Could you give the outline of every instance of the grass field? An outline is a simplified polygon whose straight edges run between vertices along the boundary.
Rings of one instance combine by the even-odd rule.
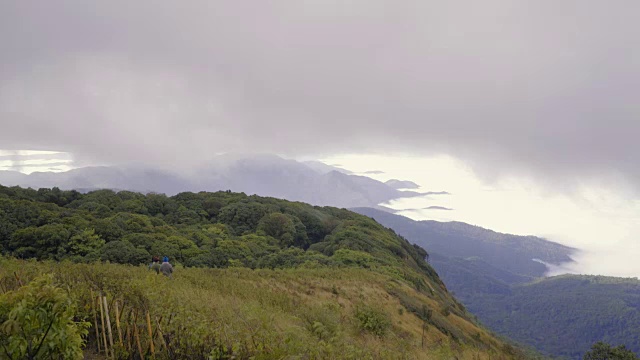
[[[90,322],[84,356],[96,358],[104,357],[104,344],[98,353],[93,313],[97,309],[91,297],[101,292],[107,299],[116,358],[140,358],[135,339],[137,332],[143,356],[150,356],[150,344],[145,316],[150,313],[155,358],[230,359],[499,359],[520,358],[524,355],[458,314],[459,310],[443,303],[437,292],[419,292],[404,282],[379,273],[357,268],[303,268],[276,270],[236,268],[218,269],[177,269],[172,279],[150,272],[147,268],[105,263],[81,264],[28,261],[0,258],[0,291],[7,293],[43,275],[52,277],[54,284],[67,292],[78,309],[74,320]],[[119,339],[115,317],[116,305],[119,315],[122,344]],[[431,309],[430,316],[420,314]]]

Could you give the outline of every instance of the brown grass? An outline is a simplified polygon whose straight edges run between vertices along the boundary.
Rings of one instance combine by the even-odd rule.
[[[453,313],[445,316],[440,312],[444,305],[439,299],[445,295],[418,292],[409,285],[385,275],[363,269],[351,268],[290,269],[284,270],[253,270],[242,268],[214,269],[177,269],[172,280],[148,271],[144,268],[109,264],[79,264],[10,260],[0,258],[0,278],[6,291],[18,285],[12,280],[14,271],[26,282],[43,273],[54,273],[57,284],[67,289],[85,311],[79,317],[92,318],[88,302],[90,289],[104,292],[110,301],[117,299],[124,303],[123,316],[133,309],[149,309],[153,318],[162,316],[163,329],[174,346],[183,346],[185,353],[189,351],[198,354],[209,352],[217,345],[241,358],[275,359],[515,359],[524,355],[506,352],[505,344],[472,322]],[[388,329],[382,337],[363,331],[354,314],[357,308],[364,306],[374,309],[389,320]],[[411,309],[424,305],[433,310],[433,317],[427,326],[422,348],[423,321]],[[88,348],[94,349],[95,339],[90,334]],[[156,349],[160,349],[161,341],[157,338]],[[435,324],[451,332],[446,333]],[[207,349],[200,352],[198,345]]]

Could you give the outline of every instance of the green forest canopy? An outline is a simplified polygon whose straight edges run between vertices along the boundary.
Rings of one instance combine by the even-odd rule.
[[[157,193],[143,194],[127,191],[97,190],[85,194],[75,191],[63,191],[57,188],[36,190],[0,186],[0,250],[4,255],[42,260],[70,260],[76,262],[89,262],[97,260],[136,265],[149,262],[152,256],[167,256],[173,261],[188,267],[220,267],[239,266],[251,268],[285,268],[301,266],[353,266],[371,268],[412,281],[420,282],[418,273],[426,273],[439,284],[442,284],[426,261],[427,252],[369,218],[344,209],[328,207],[314,207],[306,204],[227,191],[194,193],[186,192],[170,197]]]

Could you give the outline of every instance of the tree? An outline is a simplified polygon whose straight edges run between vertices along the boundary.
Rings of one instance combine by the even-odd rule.
[[[9,250],[14,252],[17,257],[24,258],[35,258],[42,259],[53,258],[58,252],[60,246],[66,244],[71,236],[70,232],[62,224],[49,224],[39,227],[30,227],[15,231],[9,244]]]
[[[310,211],[299,211],[293,216],[297,217],[304,226],[306,234],[310,243],[314,243],[322,241],[330,232],[327,227],[325,223],[321,220],[319,216],[314,213]]]
[[[183,224],[192,225],[201,222],[202,218],[201,214],[196,211],[189,208],[181,204],[176,210],[168,214],[165,218],[166,221],[172,224]]]
[[[111,221],[127,233],[145,233],[152,232],[153,226],[151,222],[149,217],[143,215],[128,213],[119,213],[108,219]]]
[[[143,248],[151,253],[155,255],[163,255],[162,252],[157,252],[153,250],[154,246],[155,246],[159,243],[165,243],[167,239],[167,236],[161,233],[131,233],[123,236],[120,240],[129,242],[135,247],[139,248]]]
[[[100,255],[100,251],[105,244],[105,241],[97,235],[93,229],[85,230],[80,233],[73,236],[71,238],[66,246],[66,252],[74,261],[93,261],[98,259]]]
[[[77,198],[79,194],[77,191],[73,192],[62,192],[59,188],[55,187],[51,189],[45,188],[41,188],[37,190],[37,197],[39,201],[57,204],[60,206],[64,206]]]
[[[296,229],[294,222],[290,216],[280,213],[271,213],[264,216],[260,221],[257,228],[258,231],[262,231],[267,235],[275,238],[281,241],[282,245],[286,247],[294,244],[294,241],[296,233]]]
[[[148,210],[145,206],[144,202],[144,198],[140,199],[134,199],[124,200],[116,206],[115,211],[118,212],[125,212],[141,214],[147,214]]]
[[[247,232],[255,231],[260,221],[268,212],[267,207],[261,204],[253,202],[242,201],[223,207],[220,211],[217,218],[218,222],[231,226],[237,235],[241,235]]]
[[[612,347],[610,344],[600,341],[591,346],[591,350],[586,353],[583,358],[585,360],[635,360],[639,359],[633,351],[627,349],[625,345],[620,345],[616,347]]]
[[[95,220],[92,224],[92,228],[94,228],[96,233],[107,242],[119,240],[125,235],[125,231],[114,222],[112,217],[107,219],[101,219]]]
[[[103,204],[100,204],[96,202],[83,202],[77,209],[88,211],[94,216],[98,218],[103,218],[107,217],[111,215],[111,209],[107,206]]]
[[[221,199],[214,197],[208,197],[203,203],[203,208],[207,213],[209,216],[209,218],[213,218],[217,216],[220,211],[220,210],[224,205],[223,201]]]
[[[142,263],[148,263],[151,259],[151,255],[144,248],[137,248],[127,241],[113,241],[108,243],[102,248],[101,255],[101,260],[118,263],[127,264],[138,265]]]
[[[163,194],[149,193],[145,198],[145,204],[144,206],[148,209],[148,213],[153,216],[158,215],[166,215],[175,210],[177,207],[174,201]]]
[[[91,201],[108,206],[110,209],[114,209],[116,206],[122,202],[122,198],[118,197],[116,193],[112,190],[106,189],[99,190],[93,191],[84,195],[81,200],[78,200],[71,205],[81,206],[81,202],[82,203]]]

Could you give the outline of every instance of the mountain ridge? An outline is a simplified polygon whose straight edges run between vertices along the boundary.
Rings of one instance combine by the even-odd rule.
[[[0,183],[13,186],[21,186],[35,188],[47,188],[58,187],[65,190],[78,189],[96,189],[107,188],[133,191],[165,193],[171,195],[186,191],[210,191],[229,190],[306,202],[314,205],[343,207],[372,206],[397,198],[420,196],[418,192],[400,191],[381,182],[367,177],[348,173],[344,170],[328,165],[311,165],[269,154],[248,155],[242,154],[225,154],[217,156],[191,173],[179,173],[155,168],[136,166],[100,166],[79,168],[64,172],[35,172],[29,175],[10,171],[0,171]],[[320,166],[325,170],[317,170]]]
[[[431,220],[416,221],[403,216],[369,208],[351,208],[357,212],[372,217],[384,225],[393,229],[416,244],[430,248],[431,252],[440,254],[449,257],[456,257],[465,258],[478,256],[495,265],[500,263],[502,268],[515,274],[537,277],[544,276],[547,270],[547,266],[531,259],[537,258],[552,264],[559,264],[573,261],[570,256],[576,249],[533,236],[521,236],[502,233],[477,226],[455,221],[445,223]]]

